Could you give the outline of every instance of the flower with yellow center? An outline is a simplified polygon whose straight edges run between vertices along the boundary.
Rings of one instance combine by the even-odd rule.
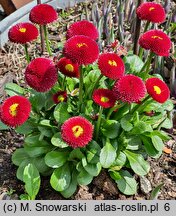
[[[150,38],[157,39],[163,40],[163,38],[159,36],[153,36]]]
[[[77,47],[82,48],[80,47],[86,46],[87,48],[87,44],[85,43],[77,43]]]
[[[149,10],[150,11],[155,10],[155,8],[154,7],[150,7]]]
[[[109,101],[109,98],[105,97],[101,97],[101,102],[104,102],[105,103]]]
[[[17,103],[15,103],[9,107],[9,112],[12,117],[18,116],[17,115],[17,113],[19,104]]]
[[[117,67],[117,64],[115,60],[109,60],[108,63],[109,65]]]
[[[83,133],[84,131],[82,127],[78,125],[74,126],[72,129],[73,133],[76,138],[80,137]]]
[[[65,69],[70,72],[74,72],[74,68],[72,64],[66,64]]]
[[[21,33],[25,33],[26,32],[26,28],[19,28],[19,30]]]
[[[154,92],[155,90],[156,94],[160,95],[158,94],[161,94],[161,90],[160,87],[156,86],[154,86]]]

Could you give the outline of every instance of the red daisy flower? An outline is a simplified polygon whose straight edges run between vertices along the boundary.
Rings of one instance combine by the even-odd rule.
[[[131,75],[128,75],[124,76],[117,81],[114,86],[114,89],[113,89],[117,96],[121,101],[131,103],[136,102],[140,100],[145,97],[146,92],[146,88],[144,83],[141,78],[138,77],[134,75],[129,74]]]
[[[165,11],[163,7],[159,4],[154,2],[146,2],[142,4],[138,7],[136,12],[138,17],[142,20],[146,20],[154,23],[161,23],[165,21],[166,17]]]
[[[67,100],[67,92],[65,91],[58,91],[57,93],[53,95],[53,101],[57,104],[61,102],[66,102]]]
[[[79,35],[83,35],[89,37],[94,40],[98,39],[99,36],[98,31],[94,25],[90,22],[86,20],[81,20],[83,21],[79,21],[72,24],[67,31],[66,38],[68,39],[74,36]]]
[[[28,85],[34,89],[39,92],[45,92],[51,89],[57,81],[58,76],[56,67],[55,66],[51,60],[46,58],[37,58],[33,60],[32,60],[30,64],[27,67],[25,73],[25,78]]]
[[[160,103],[164,103],[168,98],[169,100],[170,92],[170,91],[168,87],[165,82],[164,82],[158,78],[149,78],[148,80],[147,78],[146,85],[147,91],[150,96],[155,100]]]
[[[156,54],[160,56],[167,56],[169,55],[169,51],[171,47],[171,41],[169,37],[162,31],[160,30],[151,30],[149,31],[148,31],[142,35],[141,36],[139,39],[139,43],[141,47],[148,50],[149,49]]]
[[[113,107],[114,106],[116,101],[116,97],[113,91],[112,91],[108,89],[98,89],[94,91],[92,96],[95,103],[96,103],[101,106],[105,108]]]
[[[90,38],[86,36],[80,35],[78,35],[71,38],[65,43],[64,50],[65,56],[73,62],[78,64],[81,65],[83,64],[86,65],[90,64],[97,60],[99,54],[99,50],[98,46],[96,42]]]
[[[100,69],[102,74],[107,77],[111,79],[116,80],[123,76],[124,74],[125,68],[124,64],[122,60],[117,54],[113,53],[104,53],[99,56],[98,63],[99,69]]]
[[[45,25],[53,22],[56,20],[57,20],[58,16],[56,11],[55,10],[51,5],[45,4],[39,4],[35,6],[31,9],[29,17],[30,21],[37,24],[41,25]]]
[[[60,72],[69,77],[79,77],[79,68],[78,64],[74,63],[70,60],[65,57],[62,58],[58,61],[57,66]]]
[[[87,145],[92,139],[93,131],[93,126],[88,120],[83,117],[79,116],[75,116],[77,117],[73,117],[64,122],[64,123],[61,128],[61,135],[63,140],[69,145],[73,148],[83,147]]]
[[[31,109],[31,105],[29,101],[29,100],[22,96],[12,96],[4,101],[0,108],[0,120],[5,124],[9,126],[16,127],[23,124],[29,118]]]
[[[38,29],[31,23],[21,23],[17,24],[10,28],[9,32],[8,33],[9,40],[15,43],[26,44],[24,43],[30,42],[34,40],[38,37]]]

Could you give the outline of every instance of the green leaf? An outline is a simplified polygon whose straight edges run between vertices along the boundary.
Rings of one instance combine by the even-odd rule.
[[[173,122],[168,118],[166,118],[164,122],[161,124],[161,128],[171,129],[173,126]]]
[[[50,128],[49,127],[39,126],[38,125],[38,130],[39,130],[43,138],[44,137],[50,137],[48,138],[52,137],[53,134]]]
[[[71,179],[71,173],[70,169],[69,164],[65,164],[65,165],[56,169],[55,170],[51,176],[50,181],[51,186],[57,191],[63,191],[67,189],[69,187]]]
[[[137,190],[137,185],[136,181],[131,175],[128,171],[122,171],[124,170],[120,171],[120,174],[122,178],[118,180],[116,180],[117,186],[118,184],[118,189],[123,193],[126,195],[131,195],[136,194]]]
[[[11,96],[20,95],[24,95],[25,93],[25,89],[24,89],[18,85],[14,83],[7,83],[5,86],[5,90],[8,95]]]
[[[75,169],[72,173],[70,184],[68,188],[60,192],[61,193],[63,197],[68,198],[72,196],[75,192],[77,188],[77,177],[78,173]]]
[[[87,164],[84,168],[90,175],[94,176],[98,176],[101,170],[101,165],[99,161],[97,164]]]
[[[59,132],[55,134],[54,135],[51,140],[51,143],[55,146],[62,148],[65,148],[69,146],[63,141],[61,137],[61,133]]]
[[[31,122],[29,119],[28,121],[27,121],[23,124],[15,129],[16,132],[22,134],[26,135],[32,133],[30,132],[34,132],[32,131],[36,128],[35,127]]]
[[[136,135],[137,136],[130,136],[128,139],[127,137],[128,146],[127,144],[127,149],[132,150],[138,150],[142,143],[140,138]]]
[[[47,153],[45,157],[45,162],[47,166],[54,168],[58,168],[64,165],[68,158],[69,154],[68,152],[60,152],[56,151],[52,151],[48,153]]]
[[[106,120],[108,121],[104,121],[104,124],[103,122],[101,130],[103,134],[103,135],[107,137],[108,138],[113,139],[117,137],[119,133],[120,125],[121,124],[117,121],[113,120]]]
[[[161,188],[164,186],[164,183],[160,183],[159,185],[154,188],[154,190],[152,190],[151,194],[149,199],[152,200],[157,199],[158,196]]]
[[[32,105],[33,109],[37,111],[38,112],[45,106],[46,98],[46,97],[45,93],[40,93],[33,90],[33,94],[34,93],[29,99]]]
[[[71,117],[67,110],[68,106],[67,103],[63,102],[63,103],[58,104],[55,109],[54,112],[54,116],[57,122],[62,124],[63,123],[68,119]]]
[[[30,158],[32,159],[32,163],[35,165],[39,172],[40,173],[45,176],[47,176],[49,173],[50,175],[50,173],[52,169],[45,164],[45,160],[44,157],[38,157],[34,158]]]
[[[24,148],[19,148],[21,149],[17,149],[13,154],[12,157],[12,161],[16,166],[20,166],[20,165],[24,160],[29,159],[29,156],[26,152]]]
[[[149,172],[150,168],[150,166],[148,162],[146,162],[142,156],[142,155],[131,152],[127,150],[124,151],[124,152],[126,155],[129,161],[131,167],[133,171],[137,174],[141,176],[145,175]]]
[[[141,134],[147,132],[152,132],[153,131],[152,127],[148,124],[142,121],[138,122],[134,125],[132,132],[131,130],[131,134],[138,135],[136,134]]]
[[[110,171],[110,174],[111,178],[115,180],[116,182],[116,180],[120,180],[122,177],[119,172],[115,171]]]
[[[52,127],[50,120],[44,119],[45,120],[41,120],[39,124],[43,126]]]
[[[115,159],[116,155],[116,151],[112,145],[111,145],[108,141],[102,149],[100,155],[100,162],[103,168],[109,168],[113,163]]]
[[[166,141],[170,140],[170,138],[168,134],[166,132],[162,131],[154,130],[156,131],[151,132],[151,136],[154,136],[155,135],[159,137],[164,141]]]
[[[85,156],[84,155],[79,148],[75,148],[77,149],[72,150],[69,156],[69,159],[67,160],[72,160],[76,159],[83,160],[81,159]]]
[[[120,152],[118,156],[114,162],[113,165],[116,166],[121,166],[121,167],[125,165],[126,161],[126,155],[122,152]]]
[[[120,122],[121,126],[125,131],[129,131],[132,130],[133,126],[130,122],[130,121],[132,117],[131,115],[125,115],[121,120]]]
[[[156,149],[156,150],[161,151],[163,150],[164,146],[164,144],[161,138],[160,137],[155,135],[156,136],[152,136],[151,139],[153,144]]]
[[[46,141],[41,141],[43,142],[38,141],[38,143],[35,143],[31,144],[25,143],[24,148],[27,154],[31,157],[37,157],[47,153],[48,152],[52,150],[53,146],[49,145]]]
[[[78,173],[77,180],[78,184],[82,185],[86,185],[90,184],[93,179],[93,176],[89,174],[86,170],[82,168],[82,169],[79,174]]]
[[[38,193],[40,188],[40,184],[41,182],[39,173],[36,167],[32,164],[29,164],[25,167],[23,175],[23,180],[25,183],[25,189],[26,191],[29,195],[31,199],[31,200],[35,200],[35,198]]]
[[[140,72],[144,64],[144,63],[141,59],[141,58],[136,55],[131,54],[126,56],[123,59],[125,64],[126,70],[129,73],[134,73],[132,74],[138,73]]]
[[[9,129],[9,127],[3,123],[2,122],[1,120],[0,122],[0,130],[5,130]]]
[[[30,159],[29,157],[29,159],[25,159],[20,165],[17,170],[17,171],[16,175],[19,180],[23,181],[23,176],[24,168],[31,162]]]
[[[162,151],[160,151],[160,152],[156,150],[152,143],[151,139],[148,137],[144,136],[140,136],[144,145],[144,148],[148,155],[154,158],[159,158],[162,153]]]
[[[38,134],[33,134],[35,133],[28,135],[25,139],[25,143],[32,144],[37,143],[39,140],[40,134],[36,133]]]

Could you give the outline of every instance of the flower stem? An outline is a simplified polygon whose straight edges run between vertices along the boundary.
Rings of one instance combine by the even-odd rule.
[[[46,44],[46,47],[50,57],[51,55],[52,57],[52,52],[50,46],[48,38],[48,33],[46,25],[44,25],[43,28],[44,28],[44,32]]]
[[[151,62],[154,55],[154,53],[152,52],[150,52],[149,56],[146,62],[142,68],[140,72],[141,73],[145,74],[144,75],[143,79],[144,77],[145,79],[147,74],[148,74],[150,67]]]
[[[30,63],[30,56],[29,56],[27,44],[24,44],[25,53],[27,62]]]
[[[131,110],[131,114],[132,114],[137,111],[139,112],[139,109],[142,110],[140,109],[146,107],[145,106],[146,100],[147,102],[149,98],[150,100],[150,95],[148,95],[141,103],[137,105]],[[143,107],[143,106],[144,106],[145,107]]]
[[[107,115],[107,119],[108,121],[110,117],[113,112],[117,109],[121,108],[124,104],[122,103],[123,104],[118,104],[111,108],[108,113]]]
[[[81,112],[81,109],[83,101],[83,68],[84,67],[80,66],[80,74],[79,89],[79,112]]]
[[[95,139],[97,142],[98,139],[100,126],[101,124],[101,120],[103,111],[103,107],[100,106],[99,113],[98,121],[97,121],[95,135]]]

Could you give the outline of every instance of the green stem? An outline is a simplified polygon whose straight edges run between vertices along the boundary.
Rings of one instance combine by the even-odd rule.
[[[63,91],[67,90],[66,89],[66,76],[64,76],[63,83]]]
[[[81,109],[83,101],[83,68],[84,67],[80,66],[80,73],[79,88],[79,112],[81,112]]]
[[[97,86],[99,82],[103,76],[101,73],[100,75],[97,79],[92,88],[87,92],[86,97],[86,99],[88,95],[89,97],[89,94],[91,98],[93,93],[93,92]]]
[[[27,62],[30,63],[30,56],[29,56],[27,44],[24,44],[25,53]]]
[[[137,105],[131,110],[131,114],[135,113],[133,112],[139,111],[140,108],[141,110],[141,106],[142,108],[145,104],[147,100],[148,101],[150,99],[150,95],[148,95],[141,103]]]
[[[117,109],[122,108],[120,107],[124,106],[123,102],[122,104],[118,104],[111,108],[108,113],[107,115],[107,119],[108,121],[110,117],[113,112]]]
[[[151,51],[147,60],[141,70],[141,71],[139,72],[144,74],[144,78],[146,78],[147,73],[148,74],[150,67],[151,62],[154,55],[153,51],[152,53]]]
[[[145,27],[144,28],[144,32],[142,33],[145,33],[148,29],[150,22],[151,21],[147,21]]]
[[[101,120],[103,111],[103,107],[100,106],[99,113],[98,121],[97,121],[95,135],[95,139],[97,142],[98,139],[100,126],[101,124]]]
[[[52,57],[52,52],[50,46],[48,38],[48,33],[46,25],[44,25],[43,28],[44,28],[44,32],[46,44],[46,47],[50,57],[51,55]]]

